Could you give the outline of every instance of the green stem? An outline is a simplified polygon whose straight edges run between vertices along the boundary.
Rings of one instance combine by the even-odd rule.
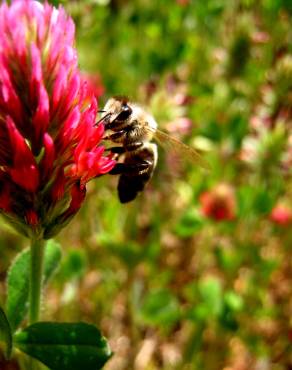
[[[30,310],[29,314],[30,324],[34,323],[39,321],[40,311],[41,294],[42,290],[43,272],[44,245],[44,240],[37,238],[32,238],[31,243],[31,253],[30,276]]]

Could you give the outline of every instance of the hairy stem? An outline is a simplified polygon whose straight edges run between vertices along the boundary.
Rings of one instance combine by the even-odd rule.
[[[43,275],[43,269],[44,247],[44,239],[33,238],[31,241],[31,253],[30,276],[30,307],[29,316],[30,324],[37,322],[39,320],[40,312],[40,307],[42,287]]]

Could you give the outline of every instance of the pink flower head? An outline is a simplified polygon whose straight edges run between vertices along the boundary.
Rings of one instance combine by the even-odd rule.
[[[202,213],[207,217],[216,220],[216,221],[231,220],[235,218],[236,210],[236,201],[235,197],[234,190],[230,185],[222,183],[213,188],[212,190],[202,193],[200,197],[201,209]]]
[[[281,226],[287,226],[291,224],[292,222],[292,209],[288,207],[288,206],[284,204],[279,203],[275,205],[270,215],[270,219],[276,224],[280,225]]]
[[[37,232],[42,233],[44,237],[52,236],[52,229],[56,233],[66,222],[66,216],[71,217],[78,211],[85,197],[86,183],[91,179],[110,171],[116,163],[112,159],[104,155],[104,149],[100,144],[104,130],[103,124],[95,126],[97,111],[97,103],[93,92],[78,70],[77,53],[74,47],[74,22],[66,14],[62,8],[57,9],[49,5],[30,0],[13,0],[11,7],[4,3],[0,6],[0,209],[3,215],[27,235]]]
[[[91,90],[91,91],[97,99],[104,94],[104,86],[103,86],[101,78],[99,74],[96,74],[82,73],[82,77],[86,82],[88,85],[88,89]]]

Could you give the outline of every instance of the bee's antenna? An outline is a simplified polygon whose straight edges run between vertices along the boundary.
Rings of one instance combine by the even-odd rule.
[[[103,110],[98,110],[98,113],[105,113],[107,111]]]

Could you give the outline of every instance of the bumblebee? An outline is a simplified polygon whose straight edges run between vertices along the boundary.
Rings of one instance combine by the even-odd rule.
[[[157,163],[158,155],[157,145],[151,141],[154,140],[166,148],[176,152],[183,157],[188,157],[191,161],[208,170],[209,165],[197,151],[174,138],[159,130],[156,122],[152,115],[147,112],[138,104],[129,102],[127,98],[121,97],[109,98],[102,111],[104,113],[99,122],[102,121],[105,127],[105,135],[103,139],[107,140],[116,145],[108,149],[111,153],[115,154],[117,158],[124,157],[123,162],[118,162],[115,167],[111,170],[110,174],[120,175],[118,183],[118,194],[121,203],[126,203],[135,199],[151,178],[155,169]]]

